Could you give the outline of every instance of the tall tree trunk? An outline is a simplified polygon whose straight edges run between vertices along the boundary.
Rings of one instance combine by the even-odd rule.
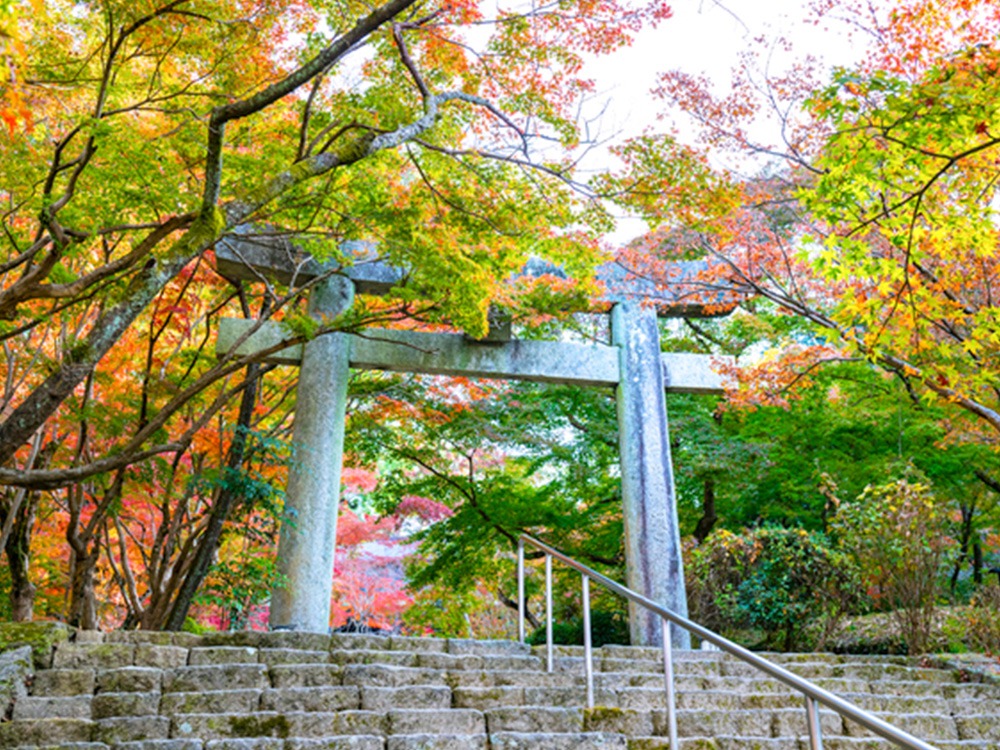
[[[960,553],[953,570],[950,580],[950,589],[953,594],[955,590],[961,571],[969,557],[969,546],[972,536],[973,531],[972,524],[974,515],[975,507],[974,503],[968,506],[963,503],[960,507],[962,518],[962,522],[960,542]]]
[[[33,619],[36,588],[30,579],[30,549],[31,533],[34,523],[38,497],[37,493],[28,493],[15,514],[4,548],[7,558],[11,584],[9,596],[13,622],[27,622]],[[9,507],[0,507],[0,525],[5,525],[8,519]]]
[[[211,568],[220,543],[224,525],[239,497],[237,490],[239,483],[235,481],[235,475],[239,473],[246,457],[247,440],[252,420],[260,371],[260,365],[252,364],[247,367],[246,374],[247,385],[242,394],[240,409],[234,436],[227,457],[225,473],[227,478],[211,509],[208,524],[195,552],[195,558],[179,588],[174,604],[163,626],[164,630],[180,630],[183,626],[194,597]]]
[[[96,596],[94,590],[94,570],[99,557],[100,546],[94,543],[93,547],[81,554],[75,552],[75,558],[71,583],[70,603],[67,621],[69,625],[86,630],[96,630],[98,626],[96,602]]]
[[[701,545],[711,532],[718,519],[716,512],[715,491],[715,482],[713,478],[705,478],[703,488],[703,497],[702,501],[703,509],[703,514],[697,524],[694,535]]]

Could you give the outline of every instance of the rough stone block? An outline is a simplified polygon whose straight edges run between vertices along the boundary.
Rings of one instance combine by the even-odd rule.
[[[9,748],[25,746],[64,746],[73,743],[90,743],[93,724],[89,719],[44,719],[18,720],[0,723],[0,748]]]
[[[271,666],[269,672],[273,688],[328,686],[341,684],[343,668],[338,665],[326,664],[289,664]]]
[[[505,731],[490,734],[490,750],[627,750],[631,747],[625,737],[614,734],[610,735],[590,733],[526,733]]]
[[[955,720],[948,716],[944,716],[928,714],[900,714],[881,712],[875,712],[875,716],[907,732],[933,744],[934,740],[960,740],[960,734]],[[849,719],[844,719],[845,734],[851,737],[863,738],[876,736],[874,732]]]
[[[325,651],[307,650],[284,648],[260,648],[258,652],[258,661],[269,666],[289,664],[322,664],[329,663],[329,653]]]
[[[505,640],[482,640],[449,638],[447,644],[447,653],[458,654],[491,655],[530,655],[531,647],[527,644]]]
[[[955,718],[960,740],[966,740],[981,741],[986,740],[1000,743],[1000,723],[995,715],[980,715],[978,716],[961,716]]]
[[[160,713],[167,716],[178,714],[225,713],[251,713],[258,710],[262,689],[244,689],[242,690],[209,690],[194,692],[174,692],[163,694],[160,703]]]
[[[541,670],[545,669],[545,665],[543,661],[527,654],[482,654],[483,669],[494,670]]]
[[[527,673],[516,670],[497,670],[480,673],[489,677],[486,684],[524,686],[571,687],[571,686],[583,684],[583,675],[576,675],[541,672],[531,672]],[[461,672],[451,672],[448,677],[455,677],[462,674]],[[474,672],[470,674],[479,674]]]
[[[389,649],[396,651],[405,651],[427,653],[425,652],[443,653],[447,651],[447,639],[443,638],[423,637],[412,637],[393,635],[389,637]]]
[[[72,641],[75,643],[101,643],[105,642],[105,632],[98,630],[77,630],[72,637]]]
[[[794,737],[808,735],[808,721],[804,706],[800,708],[791,708],[779,709],[772,711],[773,721],[771,735],[777,737]],[[821,731],[824,736],[842,735],[845,733],[842,717],[836,712],[825,710],[820,710],[820,723]]]
[[[329,637],[329,650],[381,650],[390,648],[391,637],[366,634],[332,633]]]
[[[27,696],[19,698],[14,705],[12,718],[16,720],[61,718],[72,719],[91,719],[91,708],[92,696],[87,695],[65,697]]]
[[[488,739],[486,734],[472,735],[418,734],[414,735],[396,735],[386,738],[386,750],[487,750],[488,744]]]
[[[460,687],[452,689],[453,699],[453,705],[457,708],[471,708],[483,711],[495,707],[524,705],[525,701],[524,694],[525,688],[514,686],[492,686],[488,687]]]
[[[32,661],[36,669],[49,669],[52,665],[54,646],[67,641],[71,633],[70,628],[63,623],[55,622],[21,622],[19,623],[0,623],[0,651],[10,652],[24,646],[30,646],[32,653]]]
[[[504,707],[492,709],[485,712],[488,729],[491,736],[497,732],[534,733],[580,733],[583,729],[583,711],[578,708],[548,708],[531,706],[533,707]]]
[[[135,646],[131,644],[119,643],[61,643],[57,645],[53,659],[53,668],[82,668],[111,669],[132,666],[134,658]]]
[[[772,718],[770,712],[758,711],[677,710],[676,715],[679,735],[708,737],[742,735],[754,737],[765,737],[771,735]],[[655,734],[667,734],[667,724],[665,711],[652,712]]]
[[[193,692],[207,690],[263,689],[271,686],[266,665],[256,664],[219,664],[221,665],[183,667],[165,672],[163,682],[163,692]]]
[[[105,634],[104,642],[109,643],[118,643],[152,645],[172,645],[173,634],[169,632],[153,631],[112,631]]]
[[[291,712],[284,714],[289,723],[289,737],[320,737],[344,735],[385,735],[387,725],[385,713],[360,711],[343,711],[332,713],[304,712]]]
[[[188,656],[188,666],[201,666],[235,664],[254,664],[258,662],[258,651],[255,647],[245,646],[204,646],[190,649]]]
[[[419,686],[389,687],[364,687],[360,689],[361,709],[373,711],[388,711],[394,709],[430,709],[447,710],[451,708],[452,702],[452,690],[445,686]]]
[[[524,704],[531,706],[576,707],[584,705],[586,701],[586,688],[581,686],[572,687],[524,687]],[[619,706],[619,697],[615,691],[595,688],[594,694],[595,705],[615,707]]]
[[[33,670],[32,655],[32,650],[30,646],[26,645],[0,654],[0,718],[6,715],[12,703],[17,700],[23,700],[27,693],[27,685],[30,675]]]
[[[170,721],[168,717],[154,716],[140,716],[138,717],[121,717],[102,719],[94,723],[93,740],[112,745],[134,741],[158,739],[167,739],[169,735]]]
[[[290,722],[286,716],[272,712],[257,712],[252,714],[240,713],[226,713],[176,714],[169,718],[170,724],[170,735],[175,738],[211,740],[247,737],[258,738],[262,737],[283,738],[290,736]]]
[[[175,632],[171,634],[170,646],[172,645],[190,649],[202,645],[202,636],[186,632]]]
[[[720,750],[801,750],[800,740],[796,737],[757,738],[737,737],[720,737],[715,738]],[[805,750],[809,750],[807,741]]]
[[[584,732],[614,733],[645,736],[653,733],[653,723],[650,712],[603,706],[596,707],[583,710]]]
[[[358,686],[325,686],[323,687],[303,687],[283,688],[264,691],[260,701],[260,709],[266,711],[286,712],[291,711],[307,711],[330,712],[345,710],[356,710],[362,707]]]
[[[446,685],[445,673],[441,671],[424,669],[418,669],[386,665],[366,664],[364,665],[348,665],[344,667],[342,680],[344,685],[351,685],[385,687],[399,687],[407,685]]]
[[[32,692],[37,695],[54,697],[61,696],[70,696],[86,694],[93,694],[95,686],[95,669],[53,669],[36,672],[32,681]]]
[[[642,646],[634,646],[614,644],[606,644],[594,651],[600,654],[605,658],[620,660],[634,660],[653,661],[662,660],[662,649],[654,647]]]
[[[486,733],[486,724],[483,712],[471,709],[454,709],[445,711],[432,709],[421,710],[417,709],[402,709],[387,712],[388,724],[387,733],[391,735],[400,734],[406,735],[419,734],[449,734],[472,735]]]
[[[124,667],[126,668],[99,671],[96,675],[97,692],[159,692],[163,681],[164,671],[155,668],[143,667]]]
[[[407,667],[417,667],[417,654],[410,652],[395,652],[387,650],[365,649],[338,649],[330,652],[329,659],[331,663],[344,665],[349,664],[383,664]]]
[[[604,659],[595,659],[595,669],[604,672],[624,672],[645,673],[663,675],[663,663],[652,660],[634,659],[614,659],[605,657]]]
[[[348,736],[317,738],[290,738],[285,741],[285,750],[383,750],[385,742],[383,737],[372,735],[349,735]]]
[[[279,738],[229,738],[231,739],[213,740],[205,744],[206,750],[281,750],[284,746],[284,741]]]
[[[121,743],[115,745],[115,750],[203,750],[203,743],[199,740],[173,739],[155,739]]]
[[[94,719],[109,719],[115,716],[149,716],[160,712],[160,693],[145,693],[129,692],[127,693],[100,693],[94,696],[92,711]]]
[[[440,670],[483,670],[483,657],[475,655],[459,655],[440,652],[422,652],[417,655],[417,665],[424,668]]]
[[[167,645],[137,644],[135,653],[134,662],[136,666],[149,667],[161,669],[171,669],[186,666],[188,659],[188,649],[182,647]]]

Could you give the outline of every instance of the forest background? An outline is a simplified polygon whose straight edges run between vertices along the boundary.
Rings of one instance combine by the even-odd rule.
[[[84,628],[265,628],[284,487],[296,373],[263,363],[265,355],[216,357],[213,344],[220,316],[282,321],[290,342],[375,325],[485,333],[490,306],[504,310],[520,336],[602,338],[593,268],[612,256],[633,273],[712,300],[723,317],[664,324],[666,348],[738,356],[726,400],[673,396],[669,405],[692,608],[697,618],[751,643],[774,647],[843,647],[844,622],[875,611],[896,617],[895,641],[873,647],[921,651],[938,646],[934,619],[948,603],[949,648],[1000,649],[1000,539],[998,527],[1000,392],[996,201],[1000,8],[972,0],[916,0],[882,5],[821,0],[802,8],[813,24],[840,25],[862,52],[854,66],[830,70],[804,55],[782,71],[770,67],[782,39],[751,40],[724,92],[687,71],[663,71],[653,95],[666,118],[612,147],[617,167],[588,175],[578,164],[596,144],[584,106],[594,90],[583,63],[627,46],[640,29],[673,22],[669,6],[571,0],[506,9],[485,3],[394,0],[384,5],[276,0],[69,3],[5,0],[0,2],[2,179],[0,483],[5,618],[58,618]],[[502,632],[512,600],[512,541],[525,530],[613,575],[622,575],[621,514],[612,393],[355,372],[351,383],[334,623],[481,636]],[[303,304],[314,281],[283,286],[223,279],[212,264],[214,243],[236,230],[296,239],[337,274],[354,262],[342,243],[359,239],[410,275],[387,299],[360,299],[349,314],[316,323]],[[621,210],[642,217],[651,231],[621,249],[604,242]],[[619,603],[597,602],[601,638],[621,638],[624,613]],[[528,279],[513,274],[531,256],[551,261],[565,272]],[[580,600],[567,580],[558,601],[570,640]],[[708,260],[701,277],[676,287],[671,262]]]

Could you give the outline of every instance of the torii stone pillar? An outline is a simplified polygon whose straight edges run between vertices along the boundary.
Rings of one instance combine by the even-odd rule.
[[[659,332],[655,311],[633,302],[615,304],[611,318],[612,343],[619,348],[620,378],[616,393],[628,586],[683,617],[687,617],[687,607],[665,397],[666,387],[661,356]],[[629,602],[630,639],[632,643],[650,645],[660,643],[662,619]],[[690,649],[690,635],[682,628],[672,627],[671,641],[675,648]]]
[[[270,611],[270,628],[328,633],[335,550],[346,414],[350,343],[347,334],[334,333],[316,338],[304,346],[297,390],[293,436],[293,453],[286,494],[286,519],[281,526],[278,551],[278,571],[288,583],[273,590]],[[354,286],[349,278],[334,276],[321,282],[311,291],[308,311],[313,318],[330,320],[353,304]]]

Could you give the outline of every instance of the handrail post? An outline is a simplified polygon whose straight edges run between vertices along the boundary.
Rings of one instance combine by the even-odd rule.
[[[582,578],[583,626],[584,636],[586,691],[586,708],[594,708],[594,702],[592,647],[590,607],[589,577],[584,574]]]
[[[811,750],[822,750],[822,735],[819,711],[819,703],[809,695],[805,695],[808,729],[809,733]]]
[[[546,553],[545,561],[546,601],[546,656],[547,672],[552,673],[554,668],[553,649],[553,609],[552,586],[552,556]]]
[[[674,687],[672,643],[671,639],[670,624],[664,617],[661,621],[664,667],[664,674],[666,694],[665,696],[668,726],[668,733],[671,750],[678,748],[676,709],[676,701]]]
[[[525,627],[525,581],[524,558],[524,539],[518,538],[517,563],[518,589],[518,632],[519,642],[523,644],[526,640]]]

